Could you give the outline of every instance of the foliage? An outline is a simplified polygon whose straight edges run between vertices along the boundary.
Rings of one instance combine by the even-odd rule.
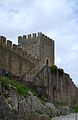
[[[63,69],[59,68],[58,69],[59,75],[63,75],[64,71]]]
[[[53,73],[57,73],[58,68],[57,67],[56,65],[52,65],[51,67],[50,65],[50,68],[52,72]]]
[[[72,106],[73,111],[74,113],[78,113],[78,106]]]
[[[17,81],[7,77],[1,77],[0,79],[0,83],[2,86],[4,88],[8,90],[10,89],[8,88],[12,88],[16,90],[20,95],[25,96],[29,93],[29,91],[35,96],[39,99],[40,99],[40,101],[44,104],[46,100],[43,96],[38,95],[38,93],[33,90],[25,85],[22,84],[18,82]]]
[[[0,82],[3,87],[5,87],[5,89],[9,89],[10,87],[14,89],[21,95],[26,96],[28,93],[28,88],[24,85],[12,79],[10,79],[7,77],[2,77],[1,79],[0,77]]]
[[[57,73],[58,71],[59,75],[63,75],[64,71],[63,69],[59,68],[55,65],[51,65],[53,66],[50,66],[50,68],[52,72],[53,73]]]

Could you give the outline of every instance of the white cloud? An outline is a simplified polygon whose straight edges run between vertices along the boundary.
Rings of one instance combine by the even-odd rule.
[[[70,73],[75,82],[78,84],[78,78],[77,74],[78,68],[78,62],[77,64],[78,56],[77,54],[78,50],[78,16],[78,7],[77,0],[36,0],[0,0],[0,34],[2,34],[13,40],[13,42],[17,43],[16,38],[19,35],[24,34],[41,31],[50,37],[54,39],[55,39],[56,47],[56,63],[59,67],[63,67],[63,70],[64,68],[66,72]]]

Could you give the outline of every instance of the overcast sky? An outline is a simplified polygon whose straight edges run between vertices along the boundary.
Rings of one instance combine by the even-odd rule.
[[[0,0],[0,35],[4,35],[5,36],[9,39],[13,41],[13,43],[17,43],[17,36],[20,35],[37,32],[41,32],[45,34],[51,38],[55,40],[55,50],[56,56],[55,54],[56,64],[57,66],[62,68],[66,71],[65,72],[69,73],[74,82],[78,85],[78,4],[77,0]]]

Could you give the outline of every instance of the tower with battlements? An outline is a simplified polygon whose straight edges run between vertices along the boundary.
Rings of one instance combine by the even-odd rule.
[[[49,66],[53,65],[54,63],[54,41],[46,36],[40,32],[37,34],[35,33],[31,35],[32,34],[20,36],[18,38],[18,45],[12,44],[12,42],[11,41],[6,39],[6,37],[2,36],[0,36],[0,70],[4,70],[8,73],[12,73],[12,76],[20,76],[19,80],[20,80],[30,87],[38,92],[38,94],[48,98],[49,101],[53,100],[53,99],[58,102],[67,103],[68,105],[73,104],[78,104],[78,88],[77,88],[68,74],[64,73],[61,75],[57,69],[57,72],[52,72]],[[1,71],[0,73],[1,75]]]
[[[20,36],[18,38],[18,46],[24,50],[26,52],[32,56],[33,56],[38,59],[39,59],[39,63],[41,64],[45,64],[48,63],[48,65],[53,65],[54,63],[54,40],[51,39],[40,32],[37,34],[35,33],[31,35],[32,34],[28,34],[26,37],[26,35]]]

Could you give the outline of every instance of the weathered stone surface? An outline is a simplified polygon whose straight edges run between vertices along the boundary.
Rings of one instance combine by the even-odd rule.
[[[70,112],[70,107],[68,106],[61,106],[63,107],[59,106],[60,114],[63,115],[69,114],[71,111]]]
[[[47,61],[48,59],[48,64],[50,65],[54,64],[54,41],[48,37],[41,33],[40,37],[39,35],[38,37],[35,33],[34,35],[36,35],[34,37],[30,37],[30,39],[28,36],[29,39],[26,38],[25,40],[22,36],[20,40],[20,38],[18,38],[18,43],[19,47],[23,49],[25,51],[32,56],[35,56],[35,58],[38,58],[40,63],[45,64]]]
[[[49,118],[49,116],[45,113],[43,109],[46,107],[39,101],[41,100],[38,100],[38,98],[32,95],[28,95],[26,98],[22,96],[18,95],[18,93],[14,90],[11,89],[7,90],[3,88],[2,89],[0,85],[1,92],[0,93],[0,120],[48,120]],[[40,104],[40,108],[39,106]]]
[[[54,41],[43,34],[39,32],[37,36],[35,33],[33,35],[29,34],[27,38],[26,35],[20,36],[18,39],[18,45],[12,44],[12,42],[8,40],[7,42],[6,39],[6,38],[2,36],[0,36],[0,71],[1,69],[3,69],[10,73],[12,73],[13,76],[16,77],[20,76],[20,80],[22,83],[31,82],[31,87],[32,85],[39,94],[40,95],[44,96],[49,100],[47,101],[51,102],[54,100],[58,102],[65,103],[66,103],[69,105],[74,105],[78,104],[78,89],[70,77],[67,73],[63,73],[62,75],[59,75],[58,71],[57,73],[52,73],[49,67],[49,65],[53,65],[54,63]],[[1,70],[0,72],[0,76],[1,74]],[[14,108],[15,109],[17,106],[14,107]]]
[[[46,105],[48,113],[51,117],[55,116],[60,115],[60,110],[59,109],[55,107],[56,106],[51,103],[46,103]]]
[[[44,114],[46,111],[46,105],[45,107],[37,97],[32,95],[28,95],[26,98],[27,103],[31,105],[31,106],[36,112]]]

